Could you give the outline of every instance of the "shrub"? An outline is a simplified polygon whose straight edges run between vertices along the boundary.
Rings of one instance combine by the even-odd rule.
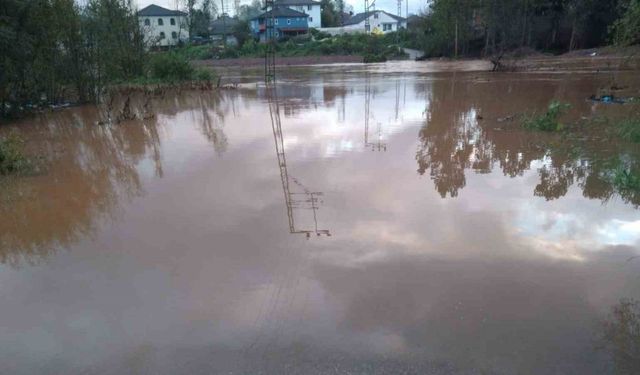
[[[29,163],[23,152],[23,142],[21,138],[14,134],[10,134],[9,136],[0,138],[0,175],[6,175],[19,172],[25,169]]]
[[[624,120],[618,124],[618,134],[624,139],[631,142],[640,143],[640,118],[629,118]]]
[[[202,68],[196,70],[195,79],[199,81],[213,81],[215,77],[215,76],[211,70]]]
[[[629,169],[622,167],[618,167],[614,172],[614,177],[613,182],[614,186],[618,188],[618,190],[623,190],[640,191],[640,176]]]
[[[166,81],[176,81],[189,80],[193,78],[195,71],[188,61],[185,57],[175,53],[158,53],[152,57],[150,73],[151,73],[151,78]]]
[[[381,54],[366,54],[363,58],[363,62],[366,63],[371,63],[384,62],[387,60],[385,56]]]
[[[619,45],[632,45],[640,42],[640,0],[629,0],[621,3],[623,14],[621,18],[616,21],[611,27],[611,32],[614,42]]]
[[[560,101],[552,101],[549,105],[547,110],[544,114],[540,115],[533,114],[532,116],[525,117],[523,124],[526,129],[546,131],[557,131],[562,130],[563,126],[558,120],[559,116],[563,114],[570,106],[569,104],[558,102]]]
[[[318,30],[314,28],[310,28],[309,31],[309,32],[314,39],[319,40],[330,38],[331,38],[331,34],[324,32]]]
[[[212,59],[213,55],[212,47],[209,45],[189,45],[182,48],[177,49],[175,52],[189,60],[201,60]]]

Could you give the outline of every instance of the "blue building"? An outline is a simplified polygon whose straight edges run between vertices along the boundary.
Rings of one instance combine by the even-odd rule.
[[[261,41],[266,41],[266,22],[271,22],[274,16],[274,29],[276,38],[280,39],[286,37],[294,36],[308,33],[309,28],[308,23],[308,15],[285,7],[276,7],[276,8],[261,14],[251,20],[250,25],[251,31],[253,36]]]

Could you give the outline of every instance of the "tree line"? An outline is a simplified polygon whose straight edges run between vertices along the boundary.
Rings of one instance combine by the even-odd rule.
[[[0,118],[45,103],[56,103],[73,98],[80,102],[96,100],[102,87],[111,82],[131,80],[144,74],[145,57],[143,36],[139,26],[135,8],[130,0],[88,0],[85,6],[80,6],[73,0],[3,0],[0,5]]]
[[[430,55],[458,56],[463,55],[487,55],[524,47],[554,52],[568,51],[580,48],[588,48],[613,43],[624,45],[640,43],[640,0],[433,0],[423,14],[414,20],[413,29],[417,30],[416,43]]]

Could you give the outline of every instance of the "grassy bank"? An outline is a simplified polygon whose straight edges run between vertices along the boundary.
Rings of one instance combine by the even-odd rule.
[[[402,50],[403,44],[395,32],[379,36],[375,35],[355,34],[333,36],[315,31],[310,35],[304,35],[296,37],[277,43],[275,47],[276,55],[282,57],[346,55],[354,55],[363,56],[365,62],[374,62],[407,57]],[[177,49],[175,53],[187,59],[194,60],[233,58],[253,58],[264,57],[266,50],[266,45],[250,39],[241,46],[229,46],[225,48],[215,48],[209,45],[197,46],[187,46]]]
[[[0,136],[0,176],[3,175],[15,174],[23,172],[30,168],[31,164],[25,154],[23,149],[24,144],[23,140],[13,133],[5,137]]]
[[[173,51],[167,52],[158,52],[151,55],[143,74],[132,79],[119,82],[115,85],[122,84],[135,84],[139,85],[150,84],[165,84],[170,85],[194,81],[200,82],[205,81],[212,81],[216,78],[214,73],[211,69],[197,68],[192,65],[185,54]]]

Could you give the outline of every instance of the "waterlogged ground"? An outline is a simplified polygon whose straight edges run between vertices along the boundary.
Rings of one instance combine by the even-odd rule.
[[[640,146],[619,141],[608,123],[633,111],[633,104],[609,105],[584,100],[610,85],[629,86],[618,95],[638,95],[640,79],[635,73],[500,74],[444,71],[461,67],[405,63],[366,67],[355,65],[287,69],[281,72],[276,99],[248,73],[238,74],[247,87],[220,93],[166,92],[154,99],[130,97],[128,117],[148,118],[98,125],[105,112],[88,106],[52,113],[0,128],[3,134],[15,128],[46,167],[35,175],[2,180],[0,219],[0,374],[616,374],[608,352],[601,350],[601,321],[620,298],[640,298],[640,259],[629,259],[640,254],[640,195],[621,180],[620,171],[638,171]],[[553,98],[573,105],[562,121],[581,128],[567,133],[545,134],[521,130],[519,115],[544,109]]]

